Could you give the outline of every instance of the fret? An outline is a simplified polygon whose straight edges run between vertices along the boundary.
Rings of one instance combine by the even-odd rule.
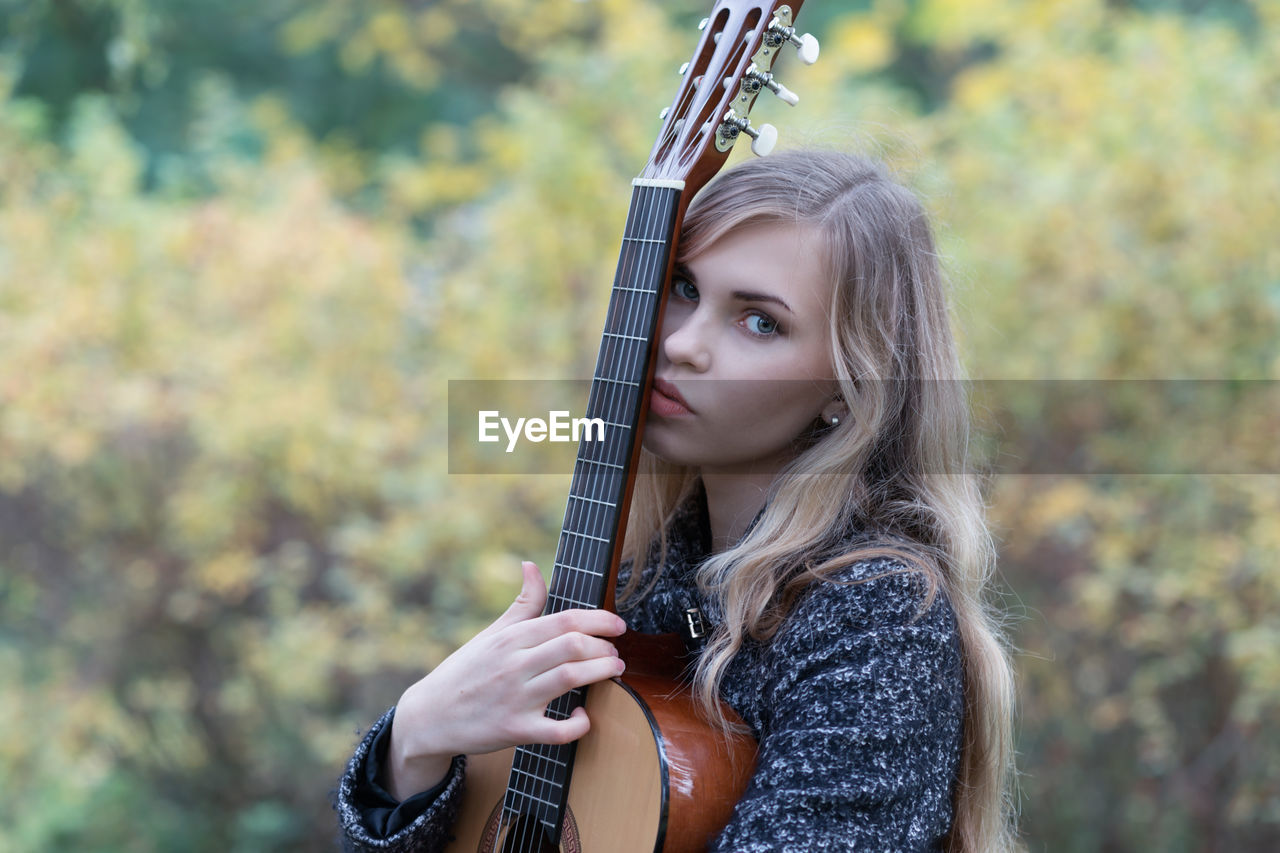
[[[548,755],[543,755],[533,752],[530,747],[524,746],[516,747],[516,752],[522,757],[530,757],[541,761],[546,762],[561,768],[567,767],[567,763],[556,759]]]
[[[609,532],[611,519],[597,511],[585,507],[579,512],[567,512],[562,530],[569,532],[591,533],[593,537],[602,532]],[[606,538],[599,538],[603,542],[612,541]]]
[[[554,762],[545,766],[542,770],[536,765],[532,765],[525,762],[525,766],[519,766],[522,760],[518,759],[513,769],[528,779],[545,782],[550,786],[557,788],[564,788],[563,780],[567,774],[565,772],[567,765],[561,762]],[[529,787],[526,780],[522,790]],[[554,778],[546,774],[553,774]]]
[[[582,455],[576,460],[604,469],[612,468],[621,471],[624,467],[620,462],[626,461],[630,448],[625,445],[610,447],[591,447],[582,449]],[[617,498],[621,496],[614,494],[615,489],[623,484],[612,479],[612,475],[606,471],[602,470],[597,472],[584,471],[583,476],[600,478],[609,477],[608,484],[609,488],[602,494],[599,489],[592,493],[602,498]]]
[[[579,511],[567,513],[562,526],[562,532],[585,535],[589,538],[606,543],[613,541],[609,538],[601,535],[608,532],[610,519],[599,511],[582,506]]]
[[[625,242],[652,243],[665,245],[671,241],[664,239],[629,237],[625,236],[621,239]]]
[[[598,578],[604,576],[602,572],[594,571],[564,563],[557,562],[553,564],[555,568],[560,568],[573,571],[584,574],[590,575]],[[608,540],[599,540],[603,542]]]
[[[634,381],[598,376],[593,377],[593,381],[628,386],[636,388],[640,388],[640,383]]]
[[[587,458],[583,457],[579,457],[578,461],[587,463],[599,466],[611,468],[619,470],[625,470],[625,466]]]
[[[596,598],[597,593],[601,592],[604,574],[582,569],[575,569],[570,566],[560,566],[566,571],[574,571],[579,574],[571,576],[563,573],[558,577],[559,582],[560,595],[567,595],[574,598],[579,597]],[[588,609],[596,609],[599,604],[593,604]]]
[[[580,601],[571,597],[557,593],[548,592],[548,600],[553,600],[557,602],[561,602],[568,605],[562,609],[598,609],[598,607],[589,603]]]
[[[538,774],[517,767],[513,768],[514,772],[548,785],[558,790],[564,787],[562,784],[555,780],[543,777]]]
[[[612,540],[609,539],[572,530],[566,528],[562,528],[562,532],[571,535],[607,544]]]
[[[574,499],[587,502],[598,505],[607,507],[611,509],[616,509],[617,505],[611,502],[599,500],[584,496],[574,494],[571,492],[568,497]]]
[[[600,488],[605,484],[599,483],[599,477],[590,480],[585,479],[591,475],[582,471],[582,479],[573,481],[572,488],[578,491],[571,491],[571,497],[603,504],[612,503],[606,499],[611,497],[604,488]],[[589,493],[585,495],[576,493],[580,491],[585,491]],[[579,473],[575,469],[575,474]]]
[[[613,285],[613,291],[622,291],[640,293],[646,295],[657,295],[657,288],[644,288],[630,287],[622,285]]]
[[[559,704],[567,708],[560,713],[571,714],[575,706],[582,704],[585,700],[585,688],[574,688],[553,700],[548,707],[552,708]]]
[[[521,797],[555,809],[559,809],[559,804],[542,798],[527,791],[520,790],[515,792]],[[521,772],[513,767],[513,774]],[[538,818],[545,823],[546,819]],[[522,812],[516,811],[515,814],[519,814]]]
[[[648,343],[648,338],[632,335],[610,332],[607,331],[603,334],[608,337]]]
[[[561,695],[548,704],[546,715],[551,716],[551,712],[562,716],[552,717],[560,720],[569,717],[575,708],[585,703],[585,688],[575,688],[566,693]],[[556,746],[548,745],[547,749],[560,750],[567,750],[568,746]]]
[[[590,539],[576,547],[571,540],[563,539],[561,541],[565,546],[557,556],[555,567],[566,572],[575,572],[579,575],[601,578],[602,574],[589,568],[582,568],[579,564],[602,566],[607,564],[608,548]],[[597,581],[589,580],[584,577],[564,575],[563,582],[575,585],[575,595],[579,584],[585,584],[588,592],[597,585]],[[553,585],[557,578],[553,577]]]
[[[550,806],[553,817],[558,806],[554,803],[550,803],[529,792],[516,787],[520,780],[512,773],[513,778],[508,787],[504,799],[504,811],[509,813],[513,818],[518,817],[523,814],[530,814],[541,821],[545,821],[546,807]]]
[[[613,421],[605,420],[605,425],[619,429],[626,430],[630,430],[631,426],[626,424],[618,423]]]

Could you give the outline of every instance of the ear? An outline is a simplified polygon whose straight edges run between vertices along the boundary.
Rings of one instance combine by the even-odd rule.
[[[821,420],[829,426],[836,426],[848,420],[849,414],[848,408],[842,397],[838,395],[826,404],[821,411],[820,416]]]

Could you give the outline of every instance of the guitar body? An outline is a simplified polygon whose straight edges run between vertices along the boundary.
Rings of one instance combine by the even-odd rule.
[[[691,853],[703,850],[727,821],[755,766],[755,742],[747,735],[726,737],[699,717],[688,687],[677,681],[683,647],[675,635],[619,637],[618,645],[629,670],[622,677],[592,686],[585,702],[592,729],[578,744],[559,847],[532,845],[507,836],[527,836],[536,832],[519,823],[504,826],[502,806],[515,749],[468,757],[463,804],[448,853],[537,849],[579,853]]]

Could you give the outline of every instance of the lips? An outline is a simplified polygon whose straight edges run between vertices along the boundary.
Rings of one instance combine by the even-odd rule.
[[[691,414],[692,410],[678,390],[672,383],[655,377],[650,402],[650,410],[663,417],[668,417],[685,414]]]

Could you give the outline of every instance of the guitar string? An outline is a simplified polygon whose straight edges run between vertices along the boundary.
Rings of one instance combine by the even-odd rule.
[[[621,370],[608,370],[612,366],[621,368],[636,364],[638,360],[633,352],[646,336],[637,334],[645,331],[647,313],[651,318],[654,305],[645,303],[659,296],[661,281],[651,282],[642,294],[634,290],[637,274],[633,267],[639,267],[642,272],[658,273],[653,264],[662,257],[659,249],[655,258],[649,256],[659,244],[650,241],[662,236],[656,226],[667,220],[658,216],[662,211],[663,194],[654,188],[640,187],[637,196],[641,213],[638,226],[628,228],[630,240],[642,240],[639,250],[626,251],[618,283],[628,290],[615,290],[615,305],[614,322],[605,326],[617,331],[618,317],[622,317],[623,344],[610,346],[603,340],[596,377],[627,380]],[[583,556],[594,556],[593,564],[599,566],[601,562],[600,550],[608,525],[607,511],[593,509],[580,505],[568,512],[570,529],[596,538],[583,545],[579,536],[565,541],[565,564],[583,568]],[[537,789],[543,798],[529,790],[522,791],[540,803],[550,805],[555,794],[548,788],[564,786],[540,775],[556,775],[554,768],[563,764],[551,756],[559,749],[553,745],[542,745],[534,756],[546,759],[530,773],[526,766],[525,772],[544,784]],[[606,382],[593,384],[596,389],[603,389],[601,405],[607,421],[617,424],[622,422],[616,415],[627,395],[626,387],[634,387],[637,396],[643,387]],[[599,472],[584,472],[588,494],[596,500],[605,501],[616,496],[618,486],[616,474],[602,476]],[[603,445],[596,454],[594,445],[582,456],[594,462],[618,463],[618,452],[625,448],[625,441],[592,443]],[[570,577],[569,600],[586,606],[586,590],[593,582],[580,572]],[[565,717],[564,699],[572,699],[572,692],[557,698],[553,703],[553,710]],[[522,824],[521,848],[528,842],[529,821]],[[599,489],[602,484],[605,490],[603,495]]]

